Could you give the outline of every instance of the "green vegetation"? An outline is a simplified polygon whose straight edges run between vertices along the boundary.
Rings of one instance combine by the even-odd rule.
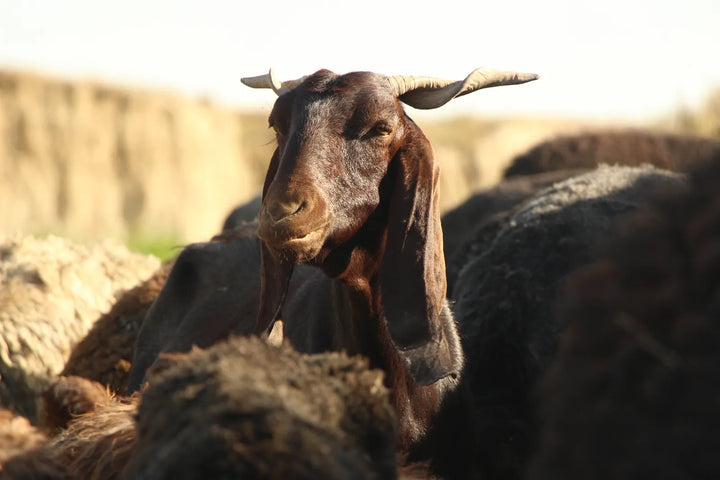
[[[135,252],[156,256],[163,262],[171,259],[178,255],[178,254],[185,245],[180,241],[178,236],[153,234],[144,232],[133,232],[125,242],[128,249]]]

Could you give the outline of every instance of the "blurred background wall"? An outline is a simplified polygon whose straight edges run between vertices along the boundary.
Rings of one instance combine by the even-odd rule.
[[[0,74],[0,198],[0,232],[20,231],[30,233],[54,232],[82,239],[110,237],[128,238],[132,233],[176,237],[183,241],[199,240],[217,232],[224,216],[234,205],[255,196],[260,181],[259,172],[253,168],[250,149],[245,148],[245,119],[236,111],[205,101],[167,93],[126,89],[95,83],[72,81],[4,70]]]
[[[422,0],[410,7],[372,0],[352,6],[319,0],[246,5],[242,2],[129,1],[121,3],[83,0],[6,0],[0,3],[0,235],[55,233],[82,241],[113,237],[148,252],[159,242],[168,246],[203,240],[218,232],[228,211],[258,194],[274,142],[265,120],[275,98],[272,92],[247,90],[238,79],[277,67],[281,76],[293,78],[325,67],[336,71],[369,70],[390,74],[418,74],[460,79],[478,65],[541,72],[541,79],[528,85],[487,90],[455,100],[441,110],[429,112],[408,111],[430,137],[442,166],[442,208],[451,208],[478,190],[495,184],[512,157],[553,136],[590,129],[636,127],[720,137],[720,66],[711,56],[720,41],[717,4],[709,0],[619,1],[598,2],[559,0],[488,5],[453,0],[442,5]]]

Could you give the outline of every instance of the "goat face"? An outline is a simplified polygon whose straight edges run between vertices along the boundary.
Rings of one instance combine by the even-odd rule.
[[[384,77],[373,73],[359,72],[338,76],[328,71],[322,70],[307,78],[300,86],[278,98],[269,118],[270,125],[276,132],[278,147],[272,159],[265,183],[258,233],[265,245],[278,260],[291,264],[322,262],[332,249],[349,241],[365,223],[380,202],[380,185],[387,172],[389,162],[397,151],[406,130],[403,110]]]

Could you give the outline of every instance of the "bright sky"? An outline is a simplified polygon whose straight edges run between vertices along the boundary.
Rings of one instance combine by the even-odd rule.
[[[168,0],[0,0],[0,67],[19,67],[72,77],[85,77],[126,84],[169,88],[230,104],[269,108],[275,98],[271,91],[254,91],[239,84],[240,77],[265,73],[271,65],[282,78],[295,78],[324,67],[339,72],[369,70],[387,74],[430,75],[459,80],[476,67],[484,66],[540,73],[542,78],[532,84],[486,90],[455,100],[442,109],[450,112],[554,114],[642,119],[671,112],[680,105],[695,107],[720,83],[720,0],[519,0],[488,2],[444,0],[380,1],[306,0],[206,1]]]

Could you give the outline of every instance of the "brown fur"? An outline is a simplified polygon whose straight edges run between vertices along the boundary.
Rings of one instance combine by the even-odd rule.
[[[51,480],[112,480],[120,478],[120,473],[131,453],[135,442],[135,430],[133,416],[137,406],[132,402],[120,402],[109,396],[100,384],[78,377],[62,377],[55,380],[43,395],[45,418],[55,435],[50,438],[40,435],[40,441],[34,441],[32,447],[16,453],[5,462],[5,478],[16,480],[46,479]]]
[[[278,146],[268,167],[259,217],[258,235],[261,240],[261,298],[256,334],[267,333],[281,310],[293,265],[312,264],[337,281],[337,302],[346,301],[357,319],[342,332],[358,344],[367,344],[363,353],[369,354],[371,348],[381,348],[383,333],[405,365],[404,371],[390,373],[400,381],[407,374],[420,385],[428,386],[445,377],[458,375],[463,363],[451,346],[454,329],[443,318],[451,314],[445,305],[446,283],[437,190],[439,168],[427,138],[405,112],[383,76],[362,71],[339,76],[323,69],[306,78],[302,84],[277,99],[268,121],[276,129]],[[372,359],[389,367],[389,358]],[[380,329],[371,325],[384,324]]]
[[[107,396],[87,412],[72,419],[67,428],[48,441],[25,422],[17,432],[25,445],[5,464],[7,477],[15,480],[46,479],[81,480],[219,478],[308,478],[391,479],[397,476],[395,437],[396,421],[380,371],[367,369],[367,361],[337,353],[308,356],[300,354],[288,347],[274,348],[255,338],[236,338],[205,351],[196,350],[189,354],[164,355],[162,362],[150,372],[150,382],[143,394],[124,400]],[[94,398],[100,386],[78,378],[57,379],[50,395],[46,395],[47,410],[77,410]]]
[[[136,401],[128,403],[113,402],[99,406],[91,413],[78,417],[70,423],[68,428],[55,438],[39,455],[46,455],[53,461],[65,465],[71,478],[79,480],[83,479],[96,480],[114,480],[124,478],[120,473],[135,450],[136,435],[134,417],[137,408]]]
[[[98,319],[86,337],[74,347],[61,375],[66,376],[80,376],[107,386],[111,391],[119,395],[126,395],[128,378],[137,335],[146,313],[162,288],[172,267],[171,263],[162,267],[149,279],[123,294],[110,311]]]
[[[121,296],[110,311],[99,319],[85,338],[74,347],[61,375],[66,376],[80,376],[97,382],[108,387],[115,394],[122,396],[128,395],[128,379],[138,334],[148,310],[162,289],[173,266],[174,261],[164,265],[149,279],[128,291]],[[243,222],[214,237],[213,240],[222,242],[254,235],[257,229],[257,223]]]
[[[38,447],[47,441],[47,437],[35,427],[25,418],[5,409],[0,409],[0,472],[2,472],[2,466],[7,460],[15,456]]]
[[[89,413],[95,410],[97,406],[107,404],[112,400],[106,388],[96,382],[77,376],[61,377],[52,382],[42,393],[42,405],[39,416],[40,425],[46,430],[52,433],[57,433],[61,430],[66,429],[71,420],[81,415]]]
[[[714,139],[673,134],[657,133],[639,130],[627,130],[625,131],[610,131],[588,132],[572,136],[561,137],[542,143],[514,159],[504,173],[504,178],[564,169],[583,168],[593,168],[601,164],[637,166],[648,164],[670,170],[683,171],[692,166],[706,162],[720,152],[720,142]]]
[[[534,480],[595,479],[636,479],[719,478],[720,424],[720,356],[717,349],[720,344],[720,154],[708,165],[692,171],[688,188],[670,191],[624,222],[611,239],[600,258],[572,274],[559,301],[559,319],[565,327],[556,361],[540,388],[542,431],[530,478]]]

